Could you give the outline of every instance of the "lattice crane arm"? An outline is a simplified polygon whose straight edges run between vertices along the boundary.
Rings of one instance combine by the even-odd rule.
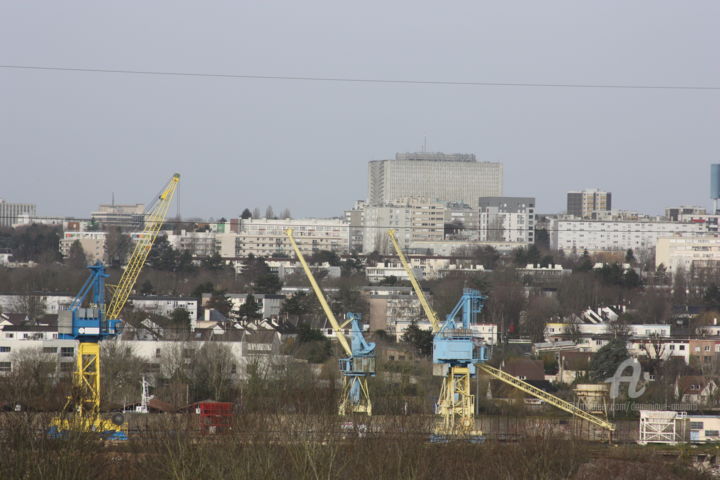
[[[441,329],[442,325],[437,315],[429,304],[419,284],[416,279],[412,269],[406,259],[398,242],[395,234],[395,230],[390,229],[388,233],[394,248],[407,274],[415,292],[429,321],[431,322],[433,334],[437,333]]]
[[[136,243],[132,254],[117,286],[107,310],[107,319],[117,319],[125,305],[151,250],[153,244],[162,226],[178,183],[180,179],[180,175],[176,173],[165,186],[153,204],[148,209],[145,219],[145,226]]]
[[[293,236],[293,229],[288,228],[285,232],[295,253],[302,265],[305,273],[330,323],[337,336],[339,341],[347,355],[352,357],[352,350],[344,334],[341,326],[336,319],[331,309],[328,304],[322,291],[317,283],[311,270],[308,265]]]
[[[589,413],[568,402],[546,392],[503,371],[490,366],[482,362],[476,366],[491,376],[520,390],[546,402],[549,404],[607,430],[611,432],[615,431],[616,426],[612,423]]]

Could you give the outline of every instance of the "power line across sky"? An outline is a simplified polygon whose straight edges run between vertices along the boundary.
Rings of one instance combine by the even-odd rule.
[[[720,91],[720,86],[714,85],[647,84],[619,83],[615,84],[599,83],[539,82],[521,81],[510,82],[490,81],[444,80],[410,79],[367,78],[285,75],[245,74],[194,72],[164,71],[121,69],[28,65],[6,65],[0,65],[0,69],[8,70],[108,74],[177,77],[189,77],[231,79],[287,81],[349,83],[360,84],[384,84],[450,86],[485,87],[559,88],[574,89],[613,89],[636,90],[673,90],[696,91]]]

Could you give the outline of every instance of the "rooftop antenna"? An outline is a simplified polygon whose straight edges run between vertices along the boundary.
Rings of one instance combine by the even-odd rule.
[[[422,153],[427,153],[427,136],[424,136],[424,139],[422,149]]]

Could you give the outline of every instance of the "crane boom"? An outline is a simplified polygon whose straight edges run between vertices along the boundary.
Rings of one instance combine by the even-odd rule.
[[[477,364],[477,367],[493,377],[518,389],[524,392],[534,396],[558,408],[607,430],[611,432],[615,431],[615,425],[599,417],[589,413],[568,402],[546,392],[518,378],[503,371],[490,366],[485,363]]]
[[[323,293],[316,281],[314,276],[296,242],[293,235],[293,229],[289,228],[285,231],[292,247],[302,265],[308,279],[322,307],[336,334],[339,341],[347,355],[352,356],[352,350],[346,338],[340,325],[336,319],[334,314],[329,306]]]
[[[132,254],[117,286],[111,301],[107,309],[107,319],[117,319],[125,305],[151,250],[153,244],[162,226],[178,183],[180,179],[180,175],[176,173],[163,189],[153,205],[149,209],[146,216],[144,229],[137,240]]]
[[[433,334],[437,333],[441,328],[442,325],[436,314],[428,302],[420,286],[415,277],[413,272],[402,251],[395,235],[395,230],[389,230],[388,233],[394,248],[407,274],[415,292],[427,317],[431,324]]]

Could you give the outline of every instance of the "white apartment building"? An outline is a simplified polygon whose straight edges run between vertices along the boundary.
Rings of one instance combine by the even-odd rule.
[[[168,241],[175,250],[189,252],[194,257],[209,257],[218,252],[218,244],[215,232],[190,232],[183,230],[178,234],[170,232],[166,232]]]
[[[670,274],[681,269],[687,272],[694,268],[711,268],[720,266],[720,239],[715,235],[702,235],[689,237],[675,236],[658,238],[656,246],[656,268],[662,264]]]
[[[369,253],[375,251],[386,254],[395,253],[388,236],[388,229],[394,229],[400,246],[404,249],[409,247],[412,242],[421,242],[426,241],[435,242],[444,240],[444,228],[446,208],[444,203],[432,201],[419,197],[411,197],[403,199],[396,199],[389,204],[381,206],[365,206],[364,210],[363,243],[362,253]]]
[[[282,254],[292,257],[296,256],[284,231],[292,227],[295,240],[303,254],[309,255],[320,250],[326,250],[341,253],[349,251],[349,224],[343,219],[265,219],[260,219],[241,219],[239,225],[239,232],[236,241],[235,257],[245,257],[251,254],[258,256],[268,257],[274,254]]]
[[[370,161],[368,167],[368,202],[372,205],[385,205],[399,198],[418,196],[445,202],[458,202],[476,206],[479,196],[502,196],[503,170],[502,164],[493,162],[478,162],[473,154],[424,153],[397,153],[394,160],[382,160]]]
[[[69,254],[73,243],[78,240],[82,247],[89,264],[95,263],[97,260],[104,261],[105,257],[105,245],[107,234],[106,232],[92,231],[79,232],[65,231],[59,245],[60,253],[66,258]]]
[[[480,265],[467,264],[466,262],[453,262],[451,258],[429,257],[411,257],[407,258],[417,280],[431,280],[441,278],[452,272],[478,273],[485,272],[484,266]],[[387,261],[385,262],[379,262],[376,266],[366,266],[366,274],[368,281],[372,284],[381,282],[385,278],[393,276],[402,281],[410,281],[407,273],[402,265],[399,261]]]
[[[479,236],[481,241],[506,242],[515,243],[530,244],[534,243],[535,219],[535,198],[529,197],[480,197],[479,202]]]
[[[176,309],[182,309],[188,312],[191,324],[191,328],[194,328],[198,318],[198,302],[196,298],[188,297],[153,295],[139,296],[141,295],[134,295],[129,298],[127,306],[138,310],[163,316],[170,317]]]
[[[29,215],[31,218],[36,216],[36,204],[24,204],[7,202],[4,200],[0,199],[0,226],[8,227],[19,222],[20,217],[24,215]]]
[[[690,236],[700,235],[707,232],[705,225],[698,223],[687,223],[643,220],[639,221],[599,221],[584,219],[564,219],[550,219],[549,225],[550,243],[552,249],[561,249],[566,252],[576,251],[581,254],[585,249],[590,252],[609,251],[624,251],[632,248],[635,252],[655,248],[658,238],[675,234],[680,234]]]

